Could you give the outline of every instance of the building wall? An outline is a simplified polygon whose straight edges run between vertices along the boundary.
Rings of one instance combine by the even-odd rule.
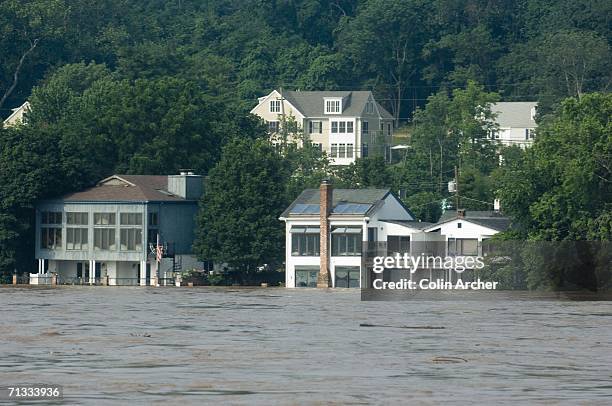
[[[440,229],[439,233],[444,236],[447,241],[450,238],[461,238],[478,239],[479,242],[498,233],[498,231],[472,223],[468,221],[460,219],[456,219],[443,224],[436,228]],[[461,228],[458,228],[458,224],[461,224]]]
[[[534,140],[533,138],[529,139],[526,139],[526,130],[535,130],[535,127],[531,128],[520,128],[516,127],[514,128],[500,128],[498,132],[499,136],[498,140],[503,144],[509,146],[514,145],[523,146],[532,144]]]

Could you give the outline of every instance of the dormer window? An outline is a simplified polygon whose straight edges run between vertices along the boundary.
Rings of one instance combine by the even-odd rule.
[[[271,100],[270,103],[270,112],[273,113],[280,113],[281,111],[281,101],[279,100]]]
[[[335,99],[326,99],[324,100],[325,104],[325,114],[340,114],[342,111],[342,105],[341,100],[342,99],[339,98]]]
[[[366,113],[373,113],[374,110],[372,101],[368,101],[366,104]]]

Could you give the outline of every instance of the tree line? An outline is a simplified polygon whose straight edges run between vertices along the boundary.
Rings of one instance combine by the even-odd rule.
[[[275,217],[304,187],[316,187],[322,178],[332,176],[338,187],[388,187],[406,192],[406,202],[422,221],[436,221],[444,207],[452,207],[446,185],[458,165],[465,208],[488,209],[494,197],[501,197],[505,211],[516,219],[521,238],[558,239],[610,239],[610,52],[609,2],[597,0],[456,1],[452,0],[306,0],[268,1],[258,0],[162,1],[2,0],[0,51],[0,116],[7,116],[10,109],[29,99],[33,107],[26,126],[0,128],[0,271],[32,268],[32,207],[37,200],[86,187],[113,173],[169,174],[187,166],[209,177],[208,193],[202,204],[196,248],[203,257],[223,261],[248,270],[282,261],[282,226]],[[370,89],[400,124],[410,123],[410,146],[394,165],[387,165],[378,157],[363,159],[346,168],[331,168],[325,157],[313,149],[275,151],[265,140],[265,126],[247,113],[260,95],[279,87],[308,90]],[[501,100],[537,100],[541,105],[536,145],[526,152],[516,148],[496,149],[486,138],[492,118],[488,104]],[[224,208],[227,214],[220,216],[239,231],[241,241],[220,238],[226,231],[208,214]],[[241,258],[231,243],[247,254]],[[224,205],[219,195],[235,203]]]

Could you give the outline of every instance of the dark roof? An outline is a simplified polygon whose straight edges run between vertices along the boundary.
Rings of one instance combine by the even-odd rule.
[[[99,182],[96,186],[77,192],[66,195],[60,198],[62,200],[66,202],[102,202],[107,201],[111,202],[122,201],[130,202],[155,201],[185,201],[186,199],[169,193],[167,190],[168,177],[155,175],[114,175]]]
[[[368,205],[370,207],[366,210],[362,210],[364,215],[391,192],[389,189],[334,189],[333,194],[332,205],[334,208],[341,203],[348,203]],[[287,217],[290,215],[300,215],[295,213],[291,213],[296,205],[320,205],[320,189],[306,189],[301,193],[281,215],[281,217]],[[300,214],[311,215],[316,215],[320,212],[317,209],[316,212],[307,211]],[[306,206],[297,206],[301,208]],[[337,215],[342,213],[333,213]]]
[[[415,221],[393,220],[379,220],[385,222],[404,226],[412,228],[421,230],[433,225],[435,223],[416,221]]]
[[[347,98],[343,106],[342,116],[361,116],[365,108],[366,103],[370,97],[375,101],[371,91],[283,91],[282,96],[298,110],[307,117],[323,117],[327,115],[324,112],[324,106],[323,99],[329,97],[338,97]],[[378,103],[375,102],[381,117],[392,120],[393,116]]]
[[[492,211],[472,211],[466,210],[464,217],[459,217],[455,211],[449,210],[442,215],[436,225],[459,219],[463,220],[499,231],[506,231],[510,226],[511,222],[510,218],[503,216],[501,213]]]

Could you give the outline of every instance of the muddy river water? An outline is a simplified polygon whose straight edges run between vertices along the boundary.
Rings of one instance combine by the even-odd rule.
[[[64,385],[64,404],[212,404],[279,405],[306,404],[495,404],[517,402],[525,404],[612,404],[612,301],[579,301],[512,293],[484,293],[480,296],[443,294],[399,302],[362,302],[357,290],[198,288],[136,288],[74,287],[34,288],[0,287],[0,383],[7,384],[38,383]]]

